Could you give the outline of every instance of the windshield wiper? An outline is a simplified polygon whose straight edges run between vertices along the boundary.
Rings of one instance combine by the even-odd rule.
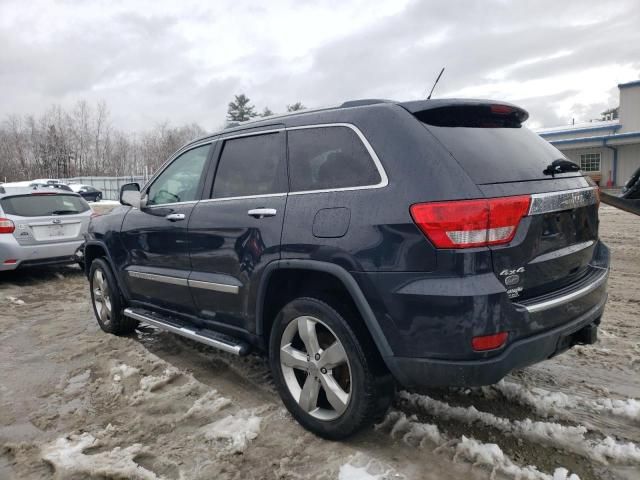
[[[553,177],[557,174],[571,172],[576,172],[580,170],[580,167],[575,163],[571,161],[563,159],[556,159],[543,170],[543,174],[547,175],[551,175]]]
[[[80,213],[75,210],[55,210],[50,213],[52,215],[60,215],[73,214]]]

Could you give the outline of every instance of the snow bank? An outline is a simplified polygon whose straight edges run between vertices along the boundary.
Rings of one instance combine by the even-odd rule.
[[[576,474],[569,475],[568,469],[560,468],[556,469],[553,476],[540,471],[534,466],[520,466],[516,464],[495,444],[482,443],[474,439],[463,436],[459,439],[449,439],[438,430],[437,426],[418,422],[415,416],[408,417],[403,413],[396,411],[391,411],[380,425],[376,425],[375,429],[390,429],[390,435],[394,438],[401,436],[404,442],[408,444],[417,444],[422,448],[427,447],[427,443],[435,444],[434,453],[452,452],[454,461],[463,460],[471,463],[475,466],[482,466],[491,470],[490,478],[494,479],[497,473],[505,474],[521,480],[580,480]],[[421,439],[420,433],[424,435]]]
[[[559,413],[563,410],[578,407],[601,413],[606,413],[635,420],[640,420],[640,401],[630,398],[622,400],[607,398],[590,399],[578,396],[569,395],[559,392],[553,392],[537,387],[532,388],[512,382],[502,380],[494,386],[484,388],[483,392],[487,395],[487,389],[493,388],[503,394],[507,399],[532,408],[541,415],[547,416]]]
[[[633,443],[620,443],[610,437],[599,440],[586,438],[587,429],[583,426],[567,426],[557,423],[533,421],[529,419],[513,421],[507,418],[498,417],[492,413],[478,411],[475,407],[465,407],[453,406],[425,395],[412,394],[405,392],[401,392],[400,397],[414,407],[420,408],[429,414],[440,418],[449,419],[470,424],[478,422],[514,436],[530,441],[549,445],[606,463],[610,460],[623,463],[630,462],[640,462],[640,449]]]
[[[145,451],[141,444],[135,444],[125,448],[117,447],[111,450],[94,454],[84,454],[87,449],[100,446],[100,442],[94,437],[87,433],[83,434],[60,438],[42,448],[41,452],[42,458],[53,466],[57,478],[63,479],[73,477],[83,476],[113,478],[125,478],[133,480],[155,480],[159,478],[155,473],[142,467],[134,462],[134,458]]]
[[[227,441],[229,449],[235,453],[240,453],[245,450],[249,442],[257,437],[260,430],[261,421],[261,417],[254,416],[249,410],[241,410],[237,414],[228,416],[217,421],[204,426],[201,429],[206,439],[213,440],[218,440]]]

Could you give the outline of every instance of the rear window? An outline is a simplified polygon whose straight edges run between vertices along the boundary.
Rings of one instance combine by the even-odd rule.
[[[81,197],[73,195],[56,194],[38,195],[31,194],[11,197],[6,197],[0,200],[0,204],[4,212],[9,215],[13,215],[25,217],[32,217],[56,215],[68,215],[81,213],[90,209],[89,205]]]
[[[448,127],[423,124],[451,154],[476,184],[484,184],[545,179],[552,178],[542,172],[555,160],[565,158],[563,154],[541,137],[524,127],[515,128],[493,127]],[[580,172],[556,174],[556,177],[579,176]]]
[[[371,156],[358,136],[353,130],[347,127],[335,126],[337,127],[326,127],[308,128],[288,131],[288,144],[291,191],[309,191],[375,185],[381,182],[380,174],[373,161]]]

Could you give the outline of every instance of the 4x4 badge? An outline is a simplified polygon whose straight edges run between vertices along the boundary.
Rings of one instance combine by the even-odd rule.
[[[500,276],[507,276],[525,272],[525,267],[523,266],[516,269],[505,269],[500,272]]]

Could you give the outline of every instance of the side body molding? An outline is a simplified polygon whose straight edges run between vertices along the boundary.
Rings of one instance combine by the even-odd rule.
[[[351,296],[369,331],[383,359],[394,355],[369,304],[356,281],[348,271],[336,264],[319,261],[298,259],[282,259],[270,263],[266,268],[258,292],[256,310],[256,334],[261,337],[264,333],[263,306],[267,287],[271,274],[279,269],[301,269],[318,271],[330,274],[340,280]]]

